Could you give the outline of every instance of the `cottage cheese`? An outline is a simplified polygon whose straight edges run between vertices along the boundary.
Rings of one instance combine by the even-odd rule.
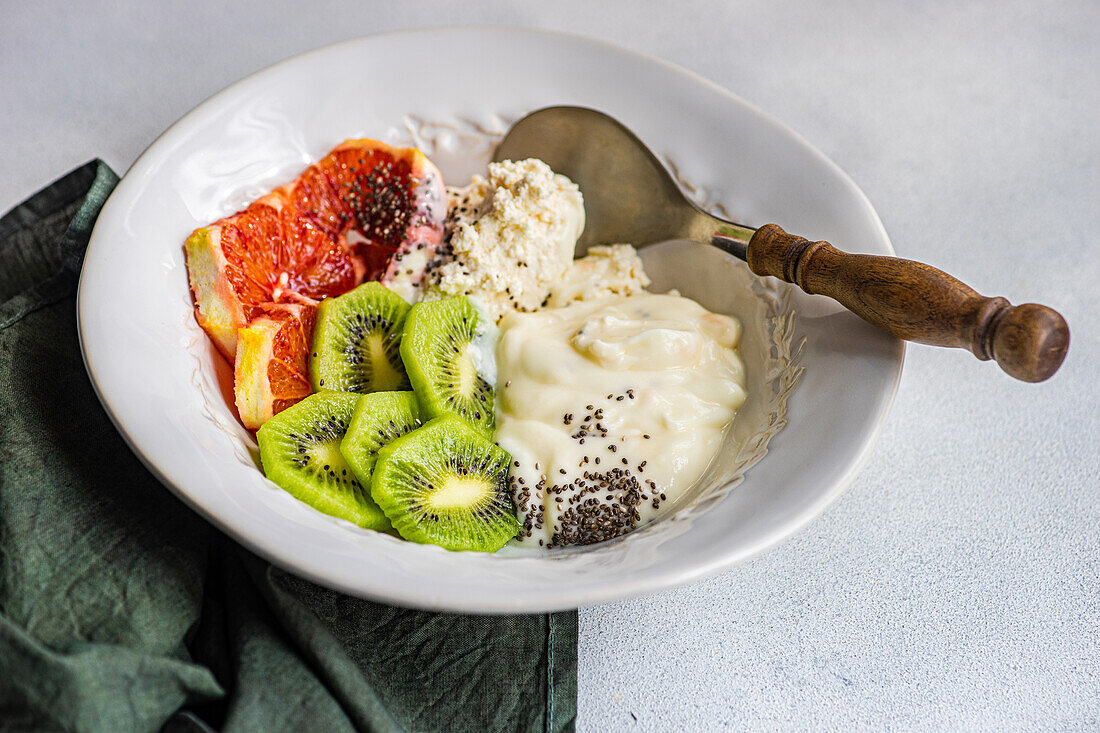
[[[471,295],[497,320],[510,311],[532,311],[546,304],[552,287],[560,282],[572,263],[576,242],[584,226],[583,198],[577,186],[566,177],[555,173],[542,161],[529,159],[517,162],[507,161],[489,164],[487,179],[476,175],[466,188],[449,191],[452,204],[450,250],[444,262],[430,272],[425,298]]]
[[[563,307],[577,301],[588,301],[606,297],[633,295],[640,293],[650,284],[650,280],[644,271],[642,263],[634,247],[626,244],[590,246],[586,257],[575,260],[560,282],[553,285],[547,305],[552,308]]]

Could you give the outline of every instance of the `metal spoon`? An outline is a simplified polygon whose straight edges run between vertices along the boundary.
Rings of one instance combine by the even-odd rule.
[[[756,275],[777,277],[810,293],[832,297],[861,318],[899,338],[934,345],[968,349],[981,360],[995,359],[1004,371],[1021,381],[1040,382],[1054,375],[1064,359],[1069,343],[1069,328],[1060,313],[1039,304],[1012,305],[1004,298],[986,298],[946,273],[925,264],[897,258],[843,253],[824,241],[813,242],[787,233],[774,223],[756,229],[712,216],[689,201],[660,161],[631,131],[614,119],[593,109],[558,105],[535,111],[514,124],[497,148],[494,160],[538,158],[579,185],[585,200],[586,226],[576,250],[582,256],[591,244],[628,242],[640,247],[669,240],[688,240],[711,244],[744,261]]]

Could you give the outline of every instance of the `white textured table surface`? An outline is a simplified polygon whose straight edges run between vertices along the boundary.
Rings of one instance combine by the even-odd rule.
[[[762,557],[691,588],[581,611],[579,726],[581,730],[775,729],[1097,729],[1100,725],[1100,341],[1096,295],[1100,282],[1100,4],[1093,0],[1059,2],[878,3],[860,0],[826,11],[814,0],[744,4],[715,0],[656,2],[339,2],[242,4],[192,0],[186,3],[4,3],[0,25],[0,210],[96,154],[122,172],[160,131],[204,98],[240,77],[291,54],[350,37],[414,26],[483,23],[543,27],[598,37],[679,63],[740,94],[791,126],[848,171],[876,206],[900,254],[933,262],[989,295],[1046,302],[1066,315],[1074,335],[1069,359],[1054,380],[1036,387],[1018,383],[961,352],[911,347],[893,414],[867,467],[840,501],[803,533]]]

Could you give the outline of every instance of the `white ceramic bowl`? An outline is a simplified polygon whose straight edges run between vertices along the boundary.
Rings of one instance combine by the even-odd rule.
[[[84,264],[78,300],[81,339],[89,374],[110,416],[137,454],[183,500],[251,550],[311,580],[350,593],[399,605],[469,612],[528,612],[563,609],[651,593],[712,574],[770,547],[807,524],[838,496],[856,474],[881,428],[900,374],[903,347],[828,301],[754,280],[741,265],[701,245],[665,244],[644,252],[657,289],[676,287],[715,310],[766,308],[756,313],[735,313],[760,323],[747,329],[750,376],[758,394],[705,483],[676,515],[619,540],[588,548],[539,553],[508,549],[494,555],[450,552],[365,531],[313,511],[267,481],[256,467],[254,440],[234,419],[224,387],[228,370],[192,317],[181,244],[192,229],[234,211],[265,190],[286,182],[344,138],[364,136],[416,142],[437,162],[450,182],[460,182],[481,167],[509,121],[543,105],[578,104],[598,108],[622,120],[671,164],[705,206],[724,205],[745,224],[779,223],[791,231],[829,240],[850,251],[894,254],[873,207],[845,174],[795,134],[727,91],[675,66],[594,41],[526,30],[461,28],[398,33],[346,42],[284,61],[214,95],[165,132],[130,169],[99,217]],[[481,74],[448,74],[457,61]]]

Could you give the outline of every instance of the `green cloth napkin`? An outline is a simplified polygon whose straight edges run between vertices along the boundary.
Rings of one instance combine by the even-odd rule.
[[[379,730],[560,731],[573,729],[576,706],[577,613],[497,617],[450,615],[390,607],[338,594],[286,573],[243,550],[183,505],[138,462],[109,421],[87,379],[78,345],[73,298],[82,257],[96,217],[118,178],[103,162],[92,161],[39,192],[0,219],[0,730],[179,731]]]

